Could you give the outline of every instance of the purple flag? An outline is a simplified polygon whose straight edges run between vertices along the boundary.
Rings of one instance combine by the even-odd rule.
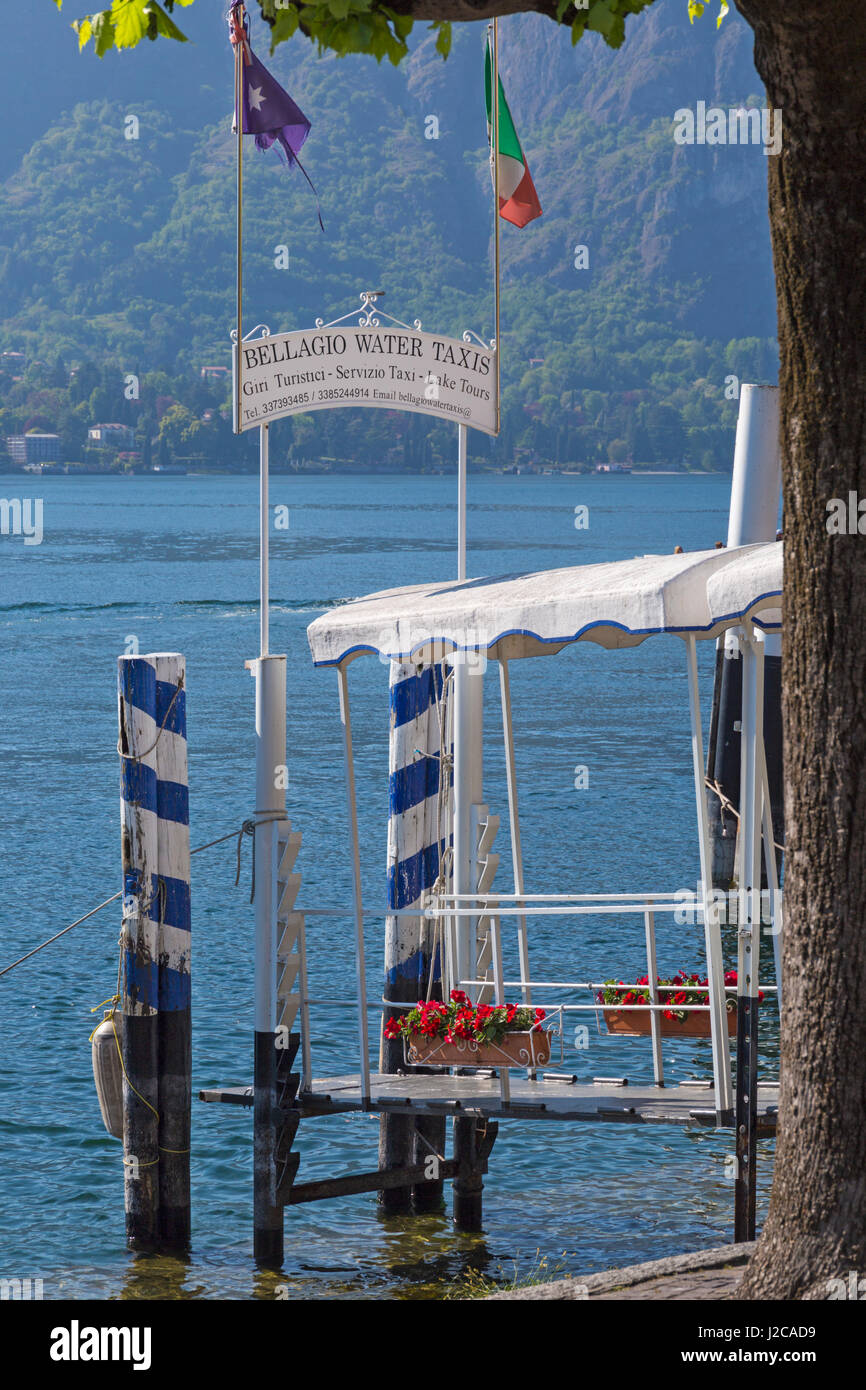
[[[315,195],[320,226],[324,232],[318,195],[298,156],[312,125],[288,94],[251,51],[244,5],[237,3],[232,6],[229,18],[231,42],[240,53],[242,72],[242,129],[244,134],[254,134],[257,149],[268,150],[275,142],[282,146],[289,168],[297,164]],[[237,131],[237,114],[236,110],[232,129]]]
[[[260,150],[268,150],[276,140],[282,146],[290,166],[294,164],[311,128],[310,123],[295,103],[248,48],[249,60],[243,64],[243,133],[255,135],[256,145]]]

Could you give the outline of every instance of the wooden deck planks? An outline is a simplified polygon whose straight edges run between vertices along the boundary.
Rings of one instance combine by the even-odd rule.
[[[675,1124],[681,1126],[715,1126],[711,1088],[687,1084],[658,1088],[651,1085],[617,1085],[572,1082],[571,1078],[531,1081],[511,1075],[511,1104],[502,1104],[498,1079],[488,1077],[442,1075],[372,1075],[370,1103],[363,1104],[358,1076],[341,1076],[314,1081],[312,1091],[297,1095],[302,1118],[355,1111],[468,1116],[578,1122]],[[758,1133],[775,1133],[778,1084],[764,1083],[758,1086]],[[199,1093],[201,1101],[251,1106],[254,1100],[252,1086],[206,1088]]]

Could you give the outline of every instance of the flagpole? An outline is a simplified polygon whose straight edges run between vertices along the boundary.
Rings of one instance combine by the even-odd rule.
[[[243,58],[243,44],[239,42],[234,45],[235,63],[235,116],[237,131],[237,152],[236,193],[237,215],[236,246],[236,307],[237,357],[235,378],[236,382],[236,431],[240,434],[242,426],[242,302],[243,270]],[[238,24],[243,25],[243,4],[235,7]]]
[[[496,369],[496,427],[498,433],[500,422],[500,398],[501,376],[500,369],[501,353],[500,330],[500,219],[499,196],[499,85],[498,46],[498,20],[493,18],[493,58],[492,91],[494,170],[494,270]]]

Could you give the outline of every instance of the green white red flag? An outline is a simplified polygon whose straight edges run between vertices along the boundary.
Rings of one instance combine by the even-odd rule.
[[[498,182],[499,216],[519,227],[524,227],[532,220],[542,215],[542,209],[514,125],[500,77],[498,81],[498,133],[499,137]],[[487,116],[488,140],[491,152],[491,171],[493,171],[493,134],[492,67],[491,45],[488,38],[485,56],[485,92]]]

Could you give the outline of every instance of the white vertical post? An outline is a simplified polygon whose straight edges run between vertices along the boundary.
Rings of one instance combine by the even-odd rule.
[[[696,652],[696,639],[692,633],[686,637],[688,665],[690,714],[694,785],[696,798],[705,943],[707,959],[716,1115],[729,1114],[732,1106],[732,1091],[728,1047],[727,1021],[725,1015],[724,975],[720,931],[715,906],[711,898],[711,868],[709,826],[705,792],[704,758]]]
[[[763,692],[763,649],[750,630],[746,630],[743,642],[743,695],[741,785],[741,808],[738,889],[739,902],[738,921],[739,957],[738,972],[738,995],[756,995],[759,959],[761,905],[761,858],[762,790],[759,766],[759,752],[762,736]]]
[[[501,921],[498,916],[490,916],[491,947],[494,983],[494,997],[496,1006],[501,1006],[505,1004],[504,990],[504,978],[502,954]],[[510,1103],[510,1077],[507,1062],[499,1067],[501,1100],[505,1104]]]
[[[775,978],[777,990],[777,1005],[780,1016],[782,1004],[782,964],[781,951],[783,918],[777,866],[771,801],[764,740],[762,738],[759,745],[759,769],[762,799],[762,824],[764,851],[764,860],[770,897],[773,953]]]
[[[286,731],[285,715],[286,697],[286,657],[280,655],[260,658],[253,663],[256,682],[256,736],[255,879],[256,962],[255,981],[255,1030],[273,1035],[276,1013],[276,899],[277,846],[279,813],[285,811],[284,778],[277,774],[285,765]]]
[[[283,1209],[276,1201],[275,1137],[276,1079],[278,851],[279,823],[285,819],[284,769],[286,754],[286,656],[269,654],[249,663],[256,679],[256,788],[254,846],[255,910],[254,1192],[254,1251],[257,1262],[275,1267],[283,1260]]]
[[[513,870],[514,891],[517,895],[524,893],[524,879],[517,790],[510,687],[510,674],[507,658],[501,657],[499,662],[500,674],[500,689],[505,749],[510,834]],[[531,1003],[532,992],[527,982],[530,978],[527,924],[526,916],[522,914],[518,916],[518,945],[522,1001],[526,1006]],[[514,906],[521,906],[519,901]]]
[[[467,427],[463,424],[458,424],[458,581],[466,580],[467,522]]]
[[[458,895],[472,895],[477,887],[473,874],[472,817],[470,808],[483,802],[483,674],[466,663],[473,658],[464,651],[456,664],[454,674],[455,704],[454,753],[454,892]],[[454,922],[456,980],[475,978],[474,944],[477,938],[477,918],[456,916]],[[474,998],[478,990],[472,986],[467,992]],[[458,906],[464,908],[470,904],[458,899]]]
[[[260,426],[260,656],[267,656],[269,651],[269,448],[268,425],[264,424]]]
[[[370,1086],[369,1044],[366,1005],[366,983],[363,910],[358,823],[349,699],[345,666],[340,666],[338,672],[341,721],[343,725],[347,797],[351,849],[356,946],[356,976],[362,1101],[370,1100]]]
[[[781,458],[779,438],[779,387],[745,383],[741,385],[733,467],[727,544],[728,548],[772,540],[776,536],[781,486]],[[781,654],[781,636],[769,633],[764,651],[774,657]]]
[[[776,532],[781,484],[781,458],[779,446],[779,387],[744,384],[740,388],[739,408],[733,467],[727,544],[729,548],[773,539]]]
[[[654,913],[652,909],[652,900],[647,900],[644,917],[648,980],[648,986],[651,1004],[655,1005],[659,1002],[657,980],[658,976],[656,950]],[[661,1021],[657,1010],[651,1009],[650,1014],[653,1060],[655,1084],[660,1087],[664,1085],[663,1058],[661,1042]]]
[[[483,671],[474,669],[473,655],[465,651],[456,655],[454,663],[454,779],[453,790],[454,812],[454,893],[470,895],[476,886],[472,876],[471,805],[483,803]],[[471,948],[476,940],[477,918],[454,917],[451,986],[461,979],[475,978],[474,953]],[[458,581],[467,578],[467,433],[465,424],[458,426]],[[481,657],[478,662],[482,667],[487,658]]]

